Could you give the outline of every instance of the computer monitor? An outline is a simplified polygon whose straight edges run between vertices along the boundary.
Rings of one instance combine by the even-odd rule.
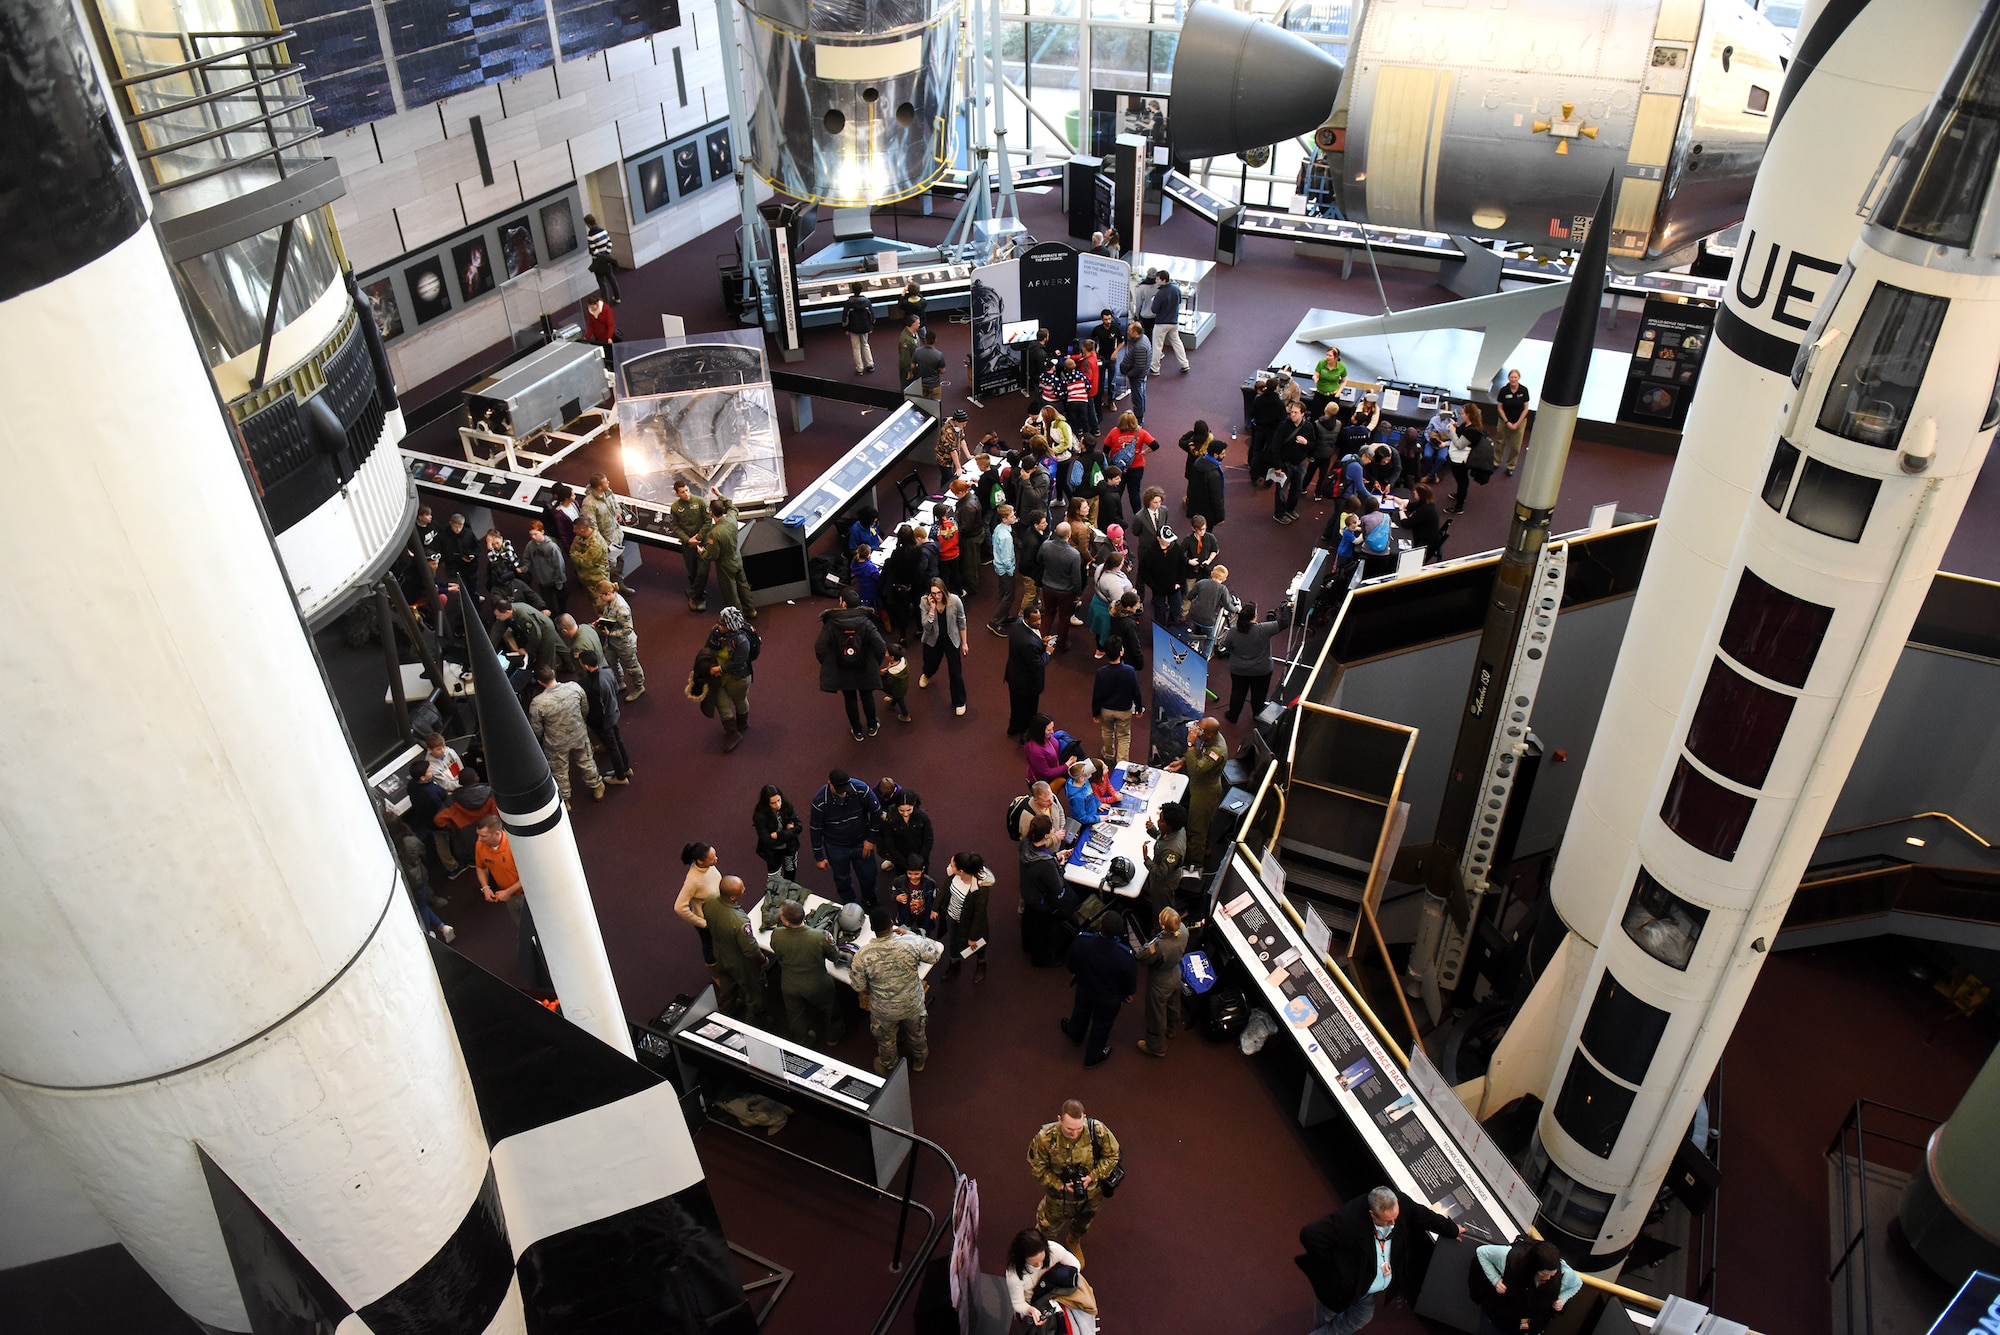
[[[1003,345],[1018,345],[1036,341],[1040,323],[1036,320],[1031,319],[1019,321],[1002,323]]]

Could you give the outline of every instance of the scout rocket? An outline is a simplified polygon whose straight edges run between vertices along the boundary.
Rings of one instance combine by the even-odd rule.
[[[1599,916],[1571,916],[1594,901],[1558,894],[1557,907],[1573,932],[1517,1022],[1556,1039],[1528,1179],[1542,1190],[1542,1230],[1590,1270],[1615,1266],[1636,1236],[1805,870],[2000,423],[2000,182],[2000,3],[1988,3],[1927,110],[1898,132],[1859,199],[1865,226],[1801,340],[1753,469],[1753,491],[1720,566],[1716,602],[1699,616],[1693,666],[1664,749],[1648,775],[1627,774],[1637,835],[1623,856],[1606,840],[1565,845],[1558,873],[1593,883]],[[1659,634],[1642,606],[1634,609],[1633,633]],[[1607,761],[1608,713],[1594,748]]]

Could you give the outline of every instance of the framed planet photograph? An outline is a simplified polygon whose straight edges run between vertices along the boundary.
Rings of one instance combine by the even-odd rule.
[[[493,289],[495,281],[485,236],[475,236],[452,248],[453,266],[463,298],[469,302]]]
[[[702,188],[706,183],[700,159],[700,150],[697,141],[691,139],[671,147],[675,185],[674,198],[680,199]]]
[[[716,181],[731,176],[733,172],[733,153],[729,128],[725,126],[709,133],[706,139],[709,180]]]
[[[557,200],[542,207],[539,214],[546,253],[552,261],[576,250],[578,243],[577,227],[570,200],[566,198]]]
[[[665,160],[662,155],[656,154],[638,162],[636,169],[641,216],[649,215],[667,206],[670,201]]]
[[[432,255],[406,268],[404,273],[412,304],[412,313],[418,325],[423,325],[449,312],[451,308],[451,297],[446,287],[442,256]]]
[[[528,218],[524,216],[515,220],[502,223],[498,229],[502,260],[506,278],[512,280],[537,267],[537,258]]]
[[[392,276],[385,275],[362,286],[362,293],[368,304],[380,337],[386,341],[400,336],[405,330]]]

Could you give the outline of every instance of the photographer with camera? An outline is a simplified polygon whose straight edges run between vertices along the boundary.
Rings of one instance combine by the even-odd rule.
[[[1088,1116],[1082,1102],[1072,1099],[1063,1103],[1058,1120],[1042,1126],[1032,1139],[1027,1156],[1031,1172],[1046,1193],[1036,1209],[1036,1226],[1051,1239],[1063,1243],[1082,1265],[1081,1240],[1093,1220],[1100,1202],[1113,1194],[1125,1176],[1118,1141],[1108,1128]]]

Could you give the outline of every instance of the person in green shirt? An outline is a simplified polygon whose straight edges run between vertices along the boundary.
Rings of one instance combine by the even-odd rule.
[[[1323,411],[1325,403],[1337,396],[1348,376],[1348,369],[1337,347],[1332,347],[1315,366],[1315,378],[1318,401],[1312,406],[1315,414]]]

